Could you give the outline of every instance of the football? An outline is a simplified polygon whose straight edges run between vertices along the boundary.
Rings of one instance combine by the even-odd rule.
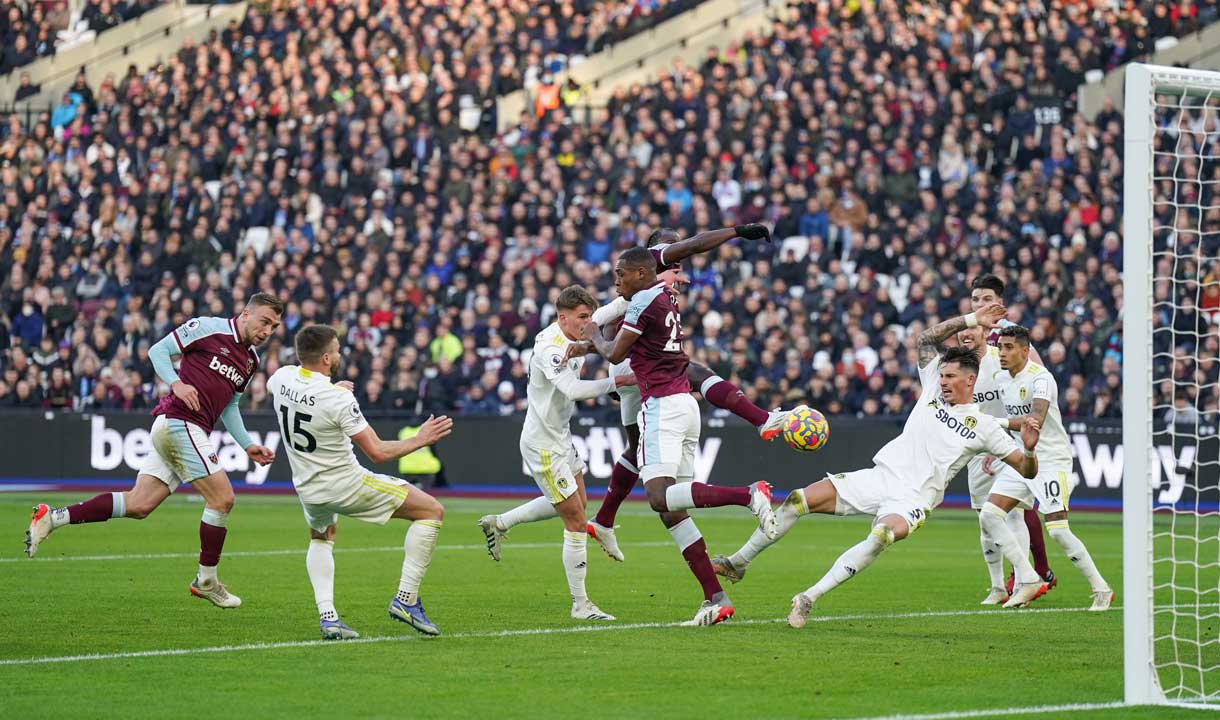
[[[789,414],[782,434],[785,441],[793,448],[799,451],[808,452],[816,451],[825,445],[829,437],[829,426],[827,420],[819,411],[808,408],[802,407],[794,410]]]

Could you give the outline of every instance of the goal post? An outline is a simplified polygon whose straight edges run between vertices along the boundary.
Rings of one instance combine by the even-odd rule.
[[[1131,63],[1125,76],[1123,186],[1123,551],[1124,701],[1130,704],[1168,703],[1218,709],[1220,701],[1220,438],[1216,432],[1218,322],[1220,310],[1201,301],[1220,287],[1220,80],[1220,73]]]
[[[1123,476],[1123,598],[1124,701],[1133,705],[1164,702],[1153,660],[1153,637],[1152,478],[1148,468],[1152,452],[1152,425],[1151,316],[1152,294],[1151,270],[1152,242],[1153,96],[1152,67],[1132,63],[1125,68],[1123,214],[1123,392],[1122,396],[1124,465]]]

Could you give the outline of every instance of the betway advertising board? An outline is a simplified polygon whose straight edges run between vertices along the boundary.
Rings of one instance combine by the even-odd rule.
[[[0,486],[38,484],[128,486],[151,449],[149,433],[152,417],[145,414],[7,414],[0,415],[0,431],[5,440],[0,450]],[[870,466],[873,454],[901,430],[899,422],[832,418],[830,442],[817,453],[798,453],[779,441],[763,443],[754,429],[735,419],[707,418],[695,461],[697,481],[738,485],[760,480],[771,482],[780,493],[809,484],[826,475]],[[458,489],[527,490],[532,486],[517,449],[522,418],[457,418],[453,434],[436,448],[447,484]],[[1220,497],[1216,479],[1219,439],[1212,431],[1194,433],[1159,437],[1154,451],[1154,499],[1160,504],[1193,507],[1195,501],[1215,504]],[[1119,424],[1091,422],[1069,425],[1075,461],[1076,488],[1072,496],[1073,506],[1118,508],[1120,504],[1124,453]],[[218,428],[211,435],[220,466],[229,474],[238,490],[291,490],[291,473],[283,449],[282,432],[271,413],[247,415],[246,424],[254,440],[277,451],[277,461],[265,468],[252,463],[226,432]],[[600,418],[578,418],[573,425],[574,446],[588,467],[587,482],[595,490],[606,485],[615,461],[627,444],[624,428]],[[382,438],[393,438],[414,420],[398,418],[369,418]],[[946,495],[951,504],[967,495],[964,475],[953,481]],[[396,462],[367,466],[389,474],[397,474]]]

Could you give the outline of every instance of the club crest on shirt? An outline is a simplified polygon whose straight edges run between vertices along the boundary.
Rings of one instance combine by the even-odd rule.
[[[1022,402],[1026,399],[1027,390],[1024,386],[1019,389],[1019,397]]]
[[[560,477],[557,482],[559,489],[566,489],[567,485],[567,481],[564,477]]]
[[[254,367],[254,363],[253,359],[248,358],[246,365],[246,372],[247,376],[251,375],[253,371]]]
[[[966,427],[972,430],[976,429],[977,423],[977,419],[973,416],[968,416],[964,419],[964,423]]]
[[[213,453],[209,455],[209,459],[211,463],[216,464],[218,464],[218,459],[217,455]]]

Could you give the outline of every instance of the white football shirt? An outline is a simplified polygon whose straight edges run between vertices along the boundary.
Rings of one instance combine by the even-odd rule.
[[[329,377],[294,365],[282,367],[272,375],[267,384],[292,471],[294,485],[302,501],[311,504],[323,504],[341,501],[357,489],[368,472],[359,464],[350,438],[364,430],[368,425],[353,394],[345,389],[332,383]]]
[[[1008,418],[1002,394],[1003,376],[1007,376],[1007,372],[1000,365],[998,348],[989,346],[980,361],[980,368],[976,380],[974,391],[974,402],[979,405],[983,412],[996,418]]]
[[[986,453],[1002,458],[1019,449],[1012,437],[1002,429],[995,418],[983,412],[977,404],[950,405],[945,402],[939,388],[940,357],[919,370],[923,389],[919,400],[909,416],[900,435],[885,445],[873,458],[875,465],[891,476],[900,479],[914,489],[929,509],[940,503],[948,484],[974,455]]]
[[[595,381],[581,381],[578,377],[586,359],[582,356],[563,361],[565,353],[572,341],[567,338],[556,321],[536,335],[533,351],[529,365],[529,383],[527,389],[527,412],[520,441],[521,445],[536,449],[550,449],[566,452],[572,445],[570,422],[575,409],[575,400],[590,398],[613,391],[616,385],[613,378]]]
[[[1073,464],[1070,440],[1063,423],[1058,403],[1057,382],[1046,368],[1033,362],[1027,362],[1024,368],[1014,376],[1005,370],[1001,377],[1003,398],[1008,415],[1015,417],[1031,414],[1033,399],[1047,400],[1049,405],[1036,449],[1039,460],[1040,469],[1070,472]]]

